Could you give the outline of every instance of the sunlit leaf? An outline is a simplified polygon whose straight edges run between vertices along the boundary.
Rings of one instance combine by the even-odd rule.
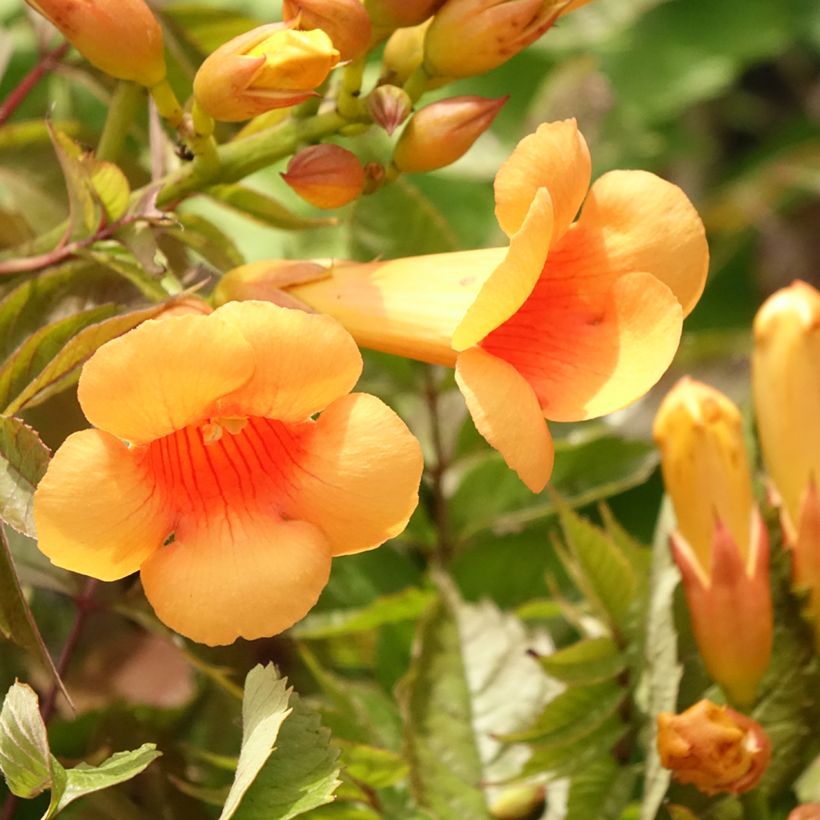
[[[53,145],[62,169],[68,193],[69,209],[69,222],[72,238],[83,238],[91,235],[101,226],[103,211],[97,199],[91,180],[88,165],[83,162],[83,150],[71,138],[57,130],[54,126],[49,124],[49,128]]]
[[[40,715],[37,695],[27,684],[16,682],[6,694],[0,713],[0,766],[11,794],[29,799],[50,788],[53,780],[52,771],[52,761],[45,724]]]
[[[380,789],[388,787],[400,782],[406,778],[409,770],[408,765],[400,755],[385,749],[363,744],[353,744],[345,742],[339,744],[342,754],[341,760],[346,774],[357,782],[374,789]]]
[[[615,642],[609,636],[582,640],[554,653],[539,657],[539,661],[547,673],[559,680],[570,685],[581,685],[600,682],[614,678],[624,670],[626,662]]]
[[[35,431],[17,418],[0,416],[0,519],[18,531],[30,536],[34,535],[34,528],[32,514],[32,498],[34,490],[45,472],[49,459],[49,452]]]
[[[92,187],[104,210],[108,221],[113,222],[118,220],[125,214],[128,209],[130,194],[130,187],[127,179],[121,169],[113,162],[93,160],[90,164],[90,178]]]

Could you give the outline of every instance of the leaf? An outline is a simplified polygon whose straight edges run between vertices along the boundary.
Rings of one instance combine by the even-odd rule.
[[[487,602],[475,606],[463,603],[447,579],[442,580],[445,590],[419,624],[416,647],[410,668],[397,691],[405,719],[406,757],[410,765],[410,787],[419,805],[438,816],[489,817],[484,785],[517,776],[528,754],[526,747],[504,745],[497,735],[511,732],[532,720],[549,696],[553,686],[526,651],[533,644],[521,622]]]
[[[569,685],[581,685],[600,682],[614,678],[624,670],[626,662],[614,641],[608,637],[602,637],[583,640],[551,654],[539,657],[539,661],[549,675]]]
[[[12,639],[16,643],[35,657],[40,665],[47,671],[70,704],[71,700],[46,648],[30,609],[23,595],[17,576],[2,526],[0,526],[0,632],[3,637]]]
[[[37,694],[27,685],[17,681],[6,694],[0,713],[0,769],[12,794],[24,798],[32,798],[49,788],[52,783],[52,762],[45,725],[40,715]]]
[[[114,271],[135,286],[145,297],[153,302],[158,302],[168,298],[169,294],[157,278],[144,269],[139,263],[131,251],[116,241],[96,242],[91,248],[78,251],[77,255]]]
[[[568,569],[589,601],[597,605],[605,619],[618,631],[627,624],[627,617],[643,580],[638,578],[631,564],[618,547],[615,541],[602,530],[582,518],[566,506],[561,506],[560,516],[566,543],[570,556],[565,559],[563,551],[559,551]]]
[[[374,789],[387,788],[400,782],[406,778],[409,770],[408,765],[400,755],[385,749],[363,744],[339,743],[342,753],[342,760],[345,774],[359,783]]]
[[[179,225],[166,228],[164,233],[193,250],[220,271],[226,271],[244,263],[245,259],[233,240],[212,222],[197,213],[177,214]]]
[[[143,771],[162,754],[153,743],[145,743],[136,750],[117,752],[97,766],[81,763],[70,769],[65,769],[52,757],[52,764],[55,776],[52,791],[52,801],[42,820],[49,820],[78,798],[113,786],[131,779]]]
[[[16,530],[34,538],[34,527],[32,515],[32,499],[35,488],[44,474],[50,458],[49,452],[35,431],[19,419],[0,416],[0,518]]]
[[[272,752],[281,726],[292,710],[288,708],[288,702],[292,689],[286,689],[286,679],[279,677],[271,664],[265,667],[258,665],[247,674],[242,707],[243,734],[240,754],[233,783],[219,820],[228,820],[233,816],[245,793]]]
[[[48,126],[53,146],[62,169],[68,194],[70,236],[75,239],[90,236],[101,226],[103,212],[98,201],[90,177],[88,166],[82,162],[83,151],[71,138],[56,129],[50,122]]]
[[[611,756],[595,761],[572,778],[566,816],[565,820],[620,820],[624,808],[629,801],[638,776],[636,769],[630,766],[619,766]]]
[[[291,629],[289,634],[295,638],[308,639],[323,639],[353,634],[374,629],[386,624],[417,619],[430,603],[435,595],[431,591],[412,586],[400,592],[379,597],[366,607],[338,609],[325,611],[314,611]]]
[[[128,209],[130,197],[130,187],[127,179],[121,169],[115,164],[111,162],[92,159],[89,163],[91,184],[96,195],[105,212],[108,222],[115,222],[124,216]]]
[[[81,329],[68,341],[29,382],[22,387],[22,379],[18,380],[16,397],[7,404],[6,413],[12,413],[40,403],[52,395],[65,389],[77,380],[82,366],[100,346],[132,329],[143,322],[156,316],[168,307],[166,303],[118,315],[89,324]],[[4,371],[0,370],[0,385]]]
[[[239,184],[220,184],[209,188],[206,193],[219,202],[264,225],[287,230],[299,230],[337,224],[338,219],[326,217],[319,218],[300,215],[292,211],[268,195],[249,187]]]
[[[242,792],[234,802],[230,796],[220,820],[232,817],[238,820],[287,820],[331,801],[339,782],[338,750],[330,745],[329,732],[322,726],[318,714],[304,704],[292,690],[285,690],[286,681],[278,676],[274,666],[258,667],[249,673],[243,705],[243,718],[251,730],[243,729],[243,745],[237,770],[237,783],[242,777]],[[245,743],[252,743],[250,751],[245,753]],[[275,740],[276,746],[272,755],[269,749]]]

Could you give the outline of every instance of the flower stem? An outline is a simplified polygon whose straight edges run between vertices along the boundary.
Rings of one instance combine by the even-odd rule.
[[[111,100],[104,127],[96,151],[96,159],[116,162],[122,149],[129,130],[138,109],[143,100],[143,88],[134,82],[121,80],[118,83]]]
[[[0,126],[6,122],[44,75],[58,64],[71,45],[66,41],[54,49],[42,55],[39,61],[0,105]]]

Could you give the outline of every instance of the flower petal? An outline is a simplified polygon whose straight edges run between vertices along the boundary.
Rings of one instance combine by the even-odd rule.
[[[162,544],[171,529],[172,513],[142,460],[142,452],[128,447],[112,435],[99,430],[86,430],[70,435],[55,454],[34,495],[34,514],[40,549],[55,565],[104,580],[114,580],[135,572],[146,558]]]
[[[143,566],[141,574],[144,591],[159,618],[171,628],[196,641],[211,645],[226,645],[239,637],[251,639],[276,635],[303,617],[315,603],[329,576],[330,558],[327,542],[318,528],[300,521],[282,521],[259,514],[239,516],[227,511],[223,516],[178,529],[173,542],[154,553]]]
[[[505,461],[533,492],[540,492],[546,484],[552,471],[554,452],[552,440],[536,397],[531,387],[510,364],[478,348],[473,348],[459,354],[456,365],[456,380],[478,431],[503,457]]]
[[[468,309],[452,335],[452,347],[457,351],[465,350],[475,345],[485,336],[515,313],[529,296],[539,277],[546,261],[552,239],[553,211],[550,195],[543,187],[536,191],[522,226],[511,238],[507,255],[484,283],[475,300]]]
[[[544,186],[549,191],[554,209],[553,237],[561,237],[575,218],[589,188],[591,176],[591,161],[588,147],[573,118],[563,121],[541,124],[535,132],[523,138],[500,168],[495,178],[496,216],[503,230],[510,236],[519,230],[538,189]]]
[[[254,350],[256,365],[253,376],[238,389],[220,401],[220,408],[224,411],[277,419],[283,421],[302,421],[351,390],[361,374],[362,360],[358,348],[350,334],[334,319],[328,316],[280,307],[269,302],[246,301],[227,303],[215,311],[215,316],[239,330]]]
[[[254,365],[253,350],[238,330],[218,319],[215,313],[206,316],[194,315],[175,316],[147,321],[131,331],[101,346],[84,366],[79,382],[78,396],[85,415],[93,425],[129,442],[146,443],[206,418],[214,408],[215,400],[239,387],[251,377]]]
[[[300,466],[303,472],[295,480],[297,484],[293,506],[287,510],[294,516],[311,522],[321,529],[328,539],[334,555],[349,554],[373,548],[403,531],[418,502],[418,490],[423,464],[419,443],[398,416],[380,400],[368,394],[351,394],[331,403],[300,443]]]
[[[632,271],[646,271],[652,273],[671,288],[683,307],[685,316],[692,310],[704,288],[708,269],[709,253],[702,221],[684,192],[677,186],[647,172],[633,170],[629,171],[612,171],[599,178],[592,187],[577,225],[573,227],[556,253],[558,257],[564,253],[576,258],[576,266],[613,276]],[[578,275],[584,275],[579,267]]]
[[[568,275],[544,276],[525,305],[515,316],[482,342],[482,348],[512,365],[532,386],[546,418],[557,421],[577,421],[602,415],[620,408],[637,399],[653,386],[670,364],[677,350],[682,326],[681,306],[669,288],[649,273],[632,273],[620,277],[610,286],[606,278],[575,279]]]

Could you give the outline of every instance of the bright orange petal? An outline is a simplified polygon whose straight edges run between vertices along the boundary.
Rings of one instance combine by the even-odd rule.
[[[71,435],[56,452],[34,496],[34,514],[40,549],[55,565],[104,580],[114,580],[135,572],[147,557],[163,543],[171,528],[172,514],[142,460],[140,452],[129,448],[115,437],[99,430],[86,430]]]
[[[149,320],[130,332],[103,345],[84,366],[79,383],[78,394],[84,413],[92,424],[118,437],[134,443],[146,443],[206,418],[214,408],[217,399],[241,386],[251,376],[254,366],[253,350],[239,331],[213,315],[188,315]]]
[[[610,286],[606,278],[574,279],[570,276],[544,276],[525,305],[515,316],[481,343],[486,351],[510,363],[529,383],[537,396],[545,417],[557,421],[578,421],[612,412],[639,398],[657,381],[670,364],[678,346],[682,325],[682,308],[669,288],[649,273],[632,273],[620,277]]]
[[[276,635],[303,617],[315,603],[329,576],[330,558],[327,542],[318,528],[300,521],[282,521],[259,514],[239,515],[228,513],[220,518],[177,530],[175,540],[155,553],[142,567],[141,576],[145,593],[161,621],[176,631],[196,641],[211,645],[229,644],[239,637],[251,639]]]
[[[375,547],[402,532],[418,501],[418,490],[423,464],[419,443],[396,414],[380,400],[368,394],[351,394],[335,401],[322,413],[310,432],[300,442],[300,475],[294,479],[296,484],[293,506],[287,510],[292,516],[312,522],[328,537],[334,555],[353,553]]]
[[[552,239],[553,211],[550,195],[544,188],[540,188],[535,194],[521,228],[511,237],[509,249],[505,258],[495,269],[484,284],[452,335],[452,347],[458,352],[474,346],[487,334],[514,314],[529,296],[539,277],[546,261]]]
[[[456,365],[456,380],[478,431],[503,457],[506,462],[533,492],[540,492],[546,484],[552,471],[554,452],[552,440],[536,397],[531,387],[510,364],[478,348],[473,348],[459,354]]]
[[[499,170],[495,178],[496,216],[503,230],[510,236],[519,230],[525,219],[538,187],[545,187],[550,193],[554,210],[554,222],[553,235],[557,238],[563,235],[576,216],[589,188],[591,176],[591,160],[587,145],[573,118],[565,121],[541,124],[535,132],[522,139]]]
[[[362,360],[358,348],[350,334],[335,320],[328,316],[280,307],[269,302],[247,301],[228,303],[217,310],[214,315],[239,330],[254,350],[256,365],[253,376],[237,390],[219,402],[223,412],[269,417],[283,421],[302,421],[351,390],[361,374]]]
[[[586,201],[578,224],[573,227],[553,254],[553,259],[572,260],[580,277],[592,273],[614,277],[626,272],[648,271],[670,286],[682,305],[686,316],[692,310],[704,288],[708,269],[709,253],[703,225],[694,207],[680,188],[647,171],[610,171],[595,182]]]

